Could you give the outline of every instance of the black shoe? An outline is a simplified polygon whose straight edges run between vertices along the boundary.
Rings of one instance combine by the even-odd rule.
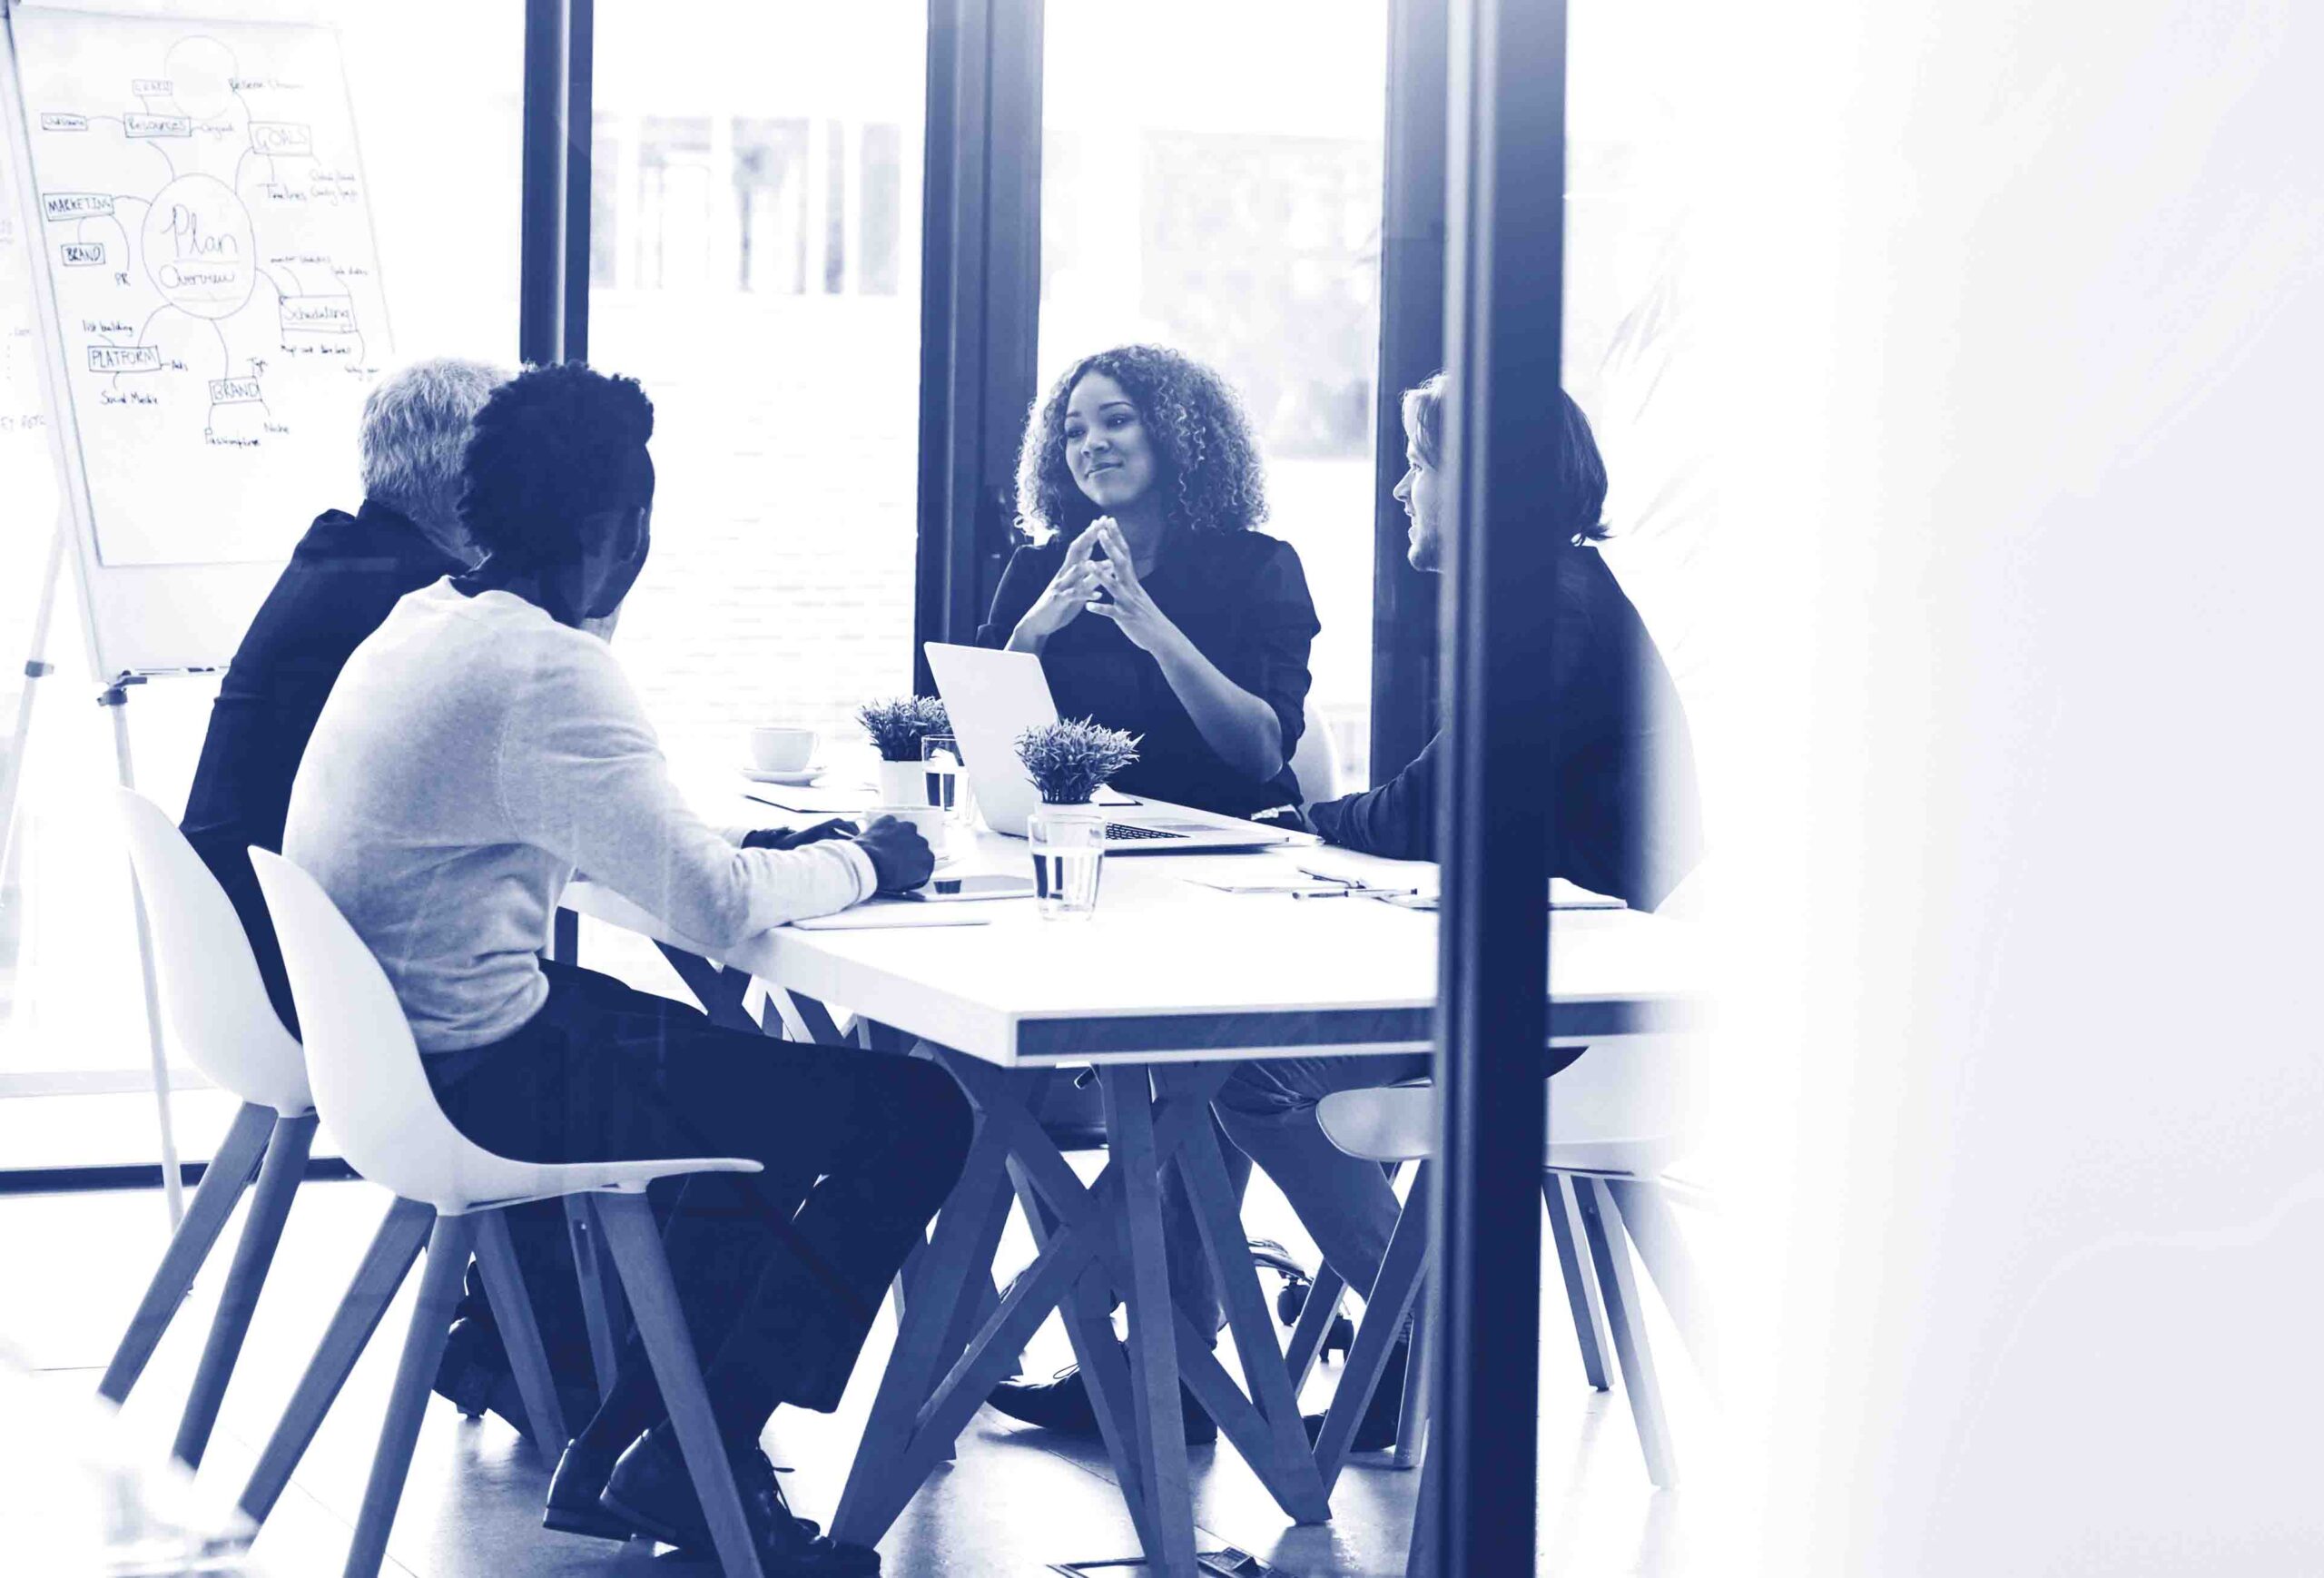
[[[494,1387],[500,1383],[514,1384],[508,1361],[497,1329],[487,1323],[466,1318],[452,1322],[433,1386],[434,1392],[452,1402],[461,1414],[469,1418],[479,1418],[490,1408]]]
[[[1382,1452],[1395,1446],[1409,1357],[1409,1341],[1399,1342],[1388,1358],[1378,1383],[1350,1441],[1350,1452]],[[1319,1438],[1325,1415],[1304,1415],[1303,1422],[1311,1445]]]
[[[1101,1434],[1087,1388],[1077,1367],[1069,1365],[1046,1382],[1003,1382],[990,1396],[987,1402],[997,1411],[1010,1417],[1070,1435],[1094,1439]],[[1182,1382],[1181,1403],[1186,1443],[1189,1445],[1215,1445],[1218,1434],[1216,1423]]]
[[[640,1534],[697,1553],[714,1553],[714,1544],[673,1427],[666,1422],[647,1432],[619,1456],[599,1498],[600,1507]],[[870,1547],[834,1542],[821,1534],[816,1524],[792,1516],[777,1480],[777,1472],[755,1445],[729,1453],[747,1526],[766,1578],[871,1578],[880,1571],[880,1555]]]
[[[557,1532],[624,1543],[645,1533],[603,1505],[600,1499],[619,1455],[592,1450],[577,1438],[567,1445],[554,1472],[543,1512],[543,1526]],[[811,1535],[821,1533],[820,1525],[811,1520],[800,1519],[799,1523]]]
[[[542,1524],[553,1531],[624,1543],[639,1532],[625,1520],[602,1506],[599,1498],[615,1465],[615,1455],[591,1450],[577,1439],[568,1445],[554,1472],[546,1500]]]

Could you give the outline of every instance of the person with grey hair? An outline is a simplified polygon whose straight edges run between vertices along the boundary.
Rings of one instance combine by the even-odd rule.
[[[509,378],[507,371],[476,361],[446,358],[415,362],[374,387],[366,400],[359,435],[361,480],[366,501],[397,512],[446,555],[469,566],[477,558],[459,520],[462,463],[474,417],[492,390]]]
[[[293,780],[315,723],[348,657],[404,595],[469,567],[475,557],[458,521],[462,459],[475,414],[508,373],[478,361],[442,359],[414,362],[379,382],[365,402],[359,439],[363,501],[355,515],[330,508],[312,521],[248,630],[221,683],[190,794],[182,831],[228,893],[247,933],[271,1001],[294,1035],[297,1024],[274,932],[246,852],[252,845],[279,853]]]
[[[363,501],[356,513],[328,509],[308,528],[237,649],[216,695],[182,830],[227,893],[241,921],[274,1009],[294,1035],[298,1026],[275,933],[246,851],[254,846],[280,853],[293,781],[320,715],[349,658],[405,595],[471,567],[477,557],[458,518],[463,459],[476,414],[509,372],[473,360],[437,359],[411,363],[379,381],[366,399],[357,437]],[[514,1385],[481,1294],[474,1291],[460,1311],[468,1335],[449,1349],[441,1389],[472,1413]],[[528,1265],[563,1249],[563,1223],[512,1216],[518,1255]],[[576,1299],[545,1307],[543,1323],[557,1366],[581,1324]]]

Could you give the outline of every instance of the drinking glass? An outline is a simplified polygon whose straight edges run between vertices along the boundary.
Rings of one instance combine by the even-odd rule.
[[[975,815],[972,797],[956,736],[948,734],[926,735],[921,743],[927,804],[944,812],[947,824],[966,829],[973,827]]]
[[[1090,807],[1044,806],[1029,816],[1028,830],[1039,912],[1045,920],[1087,921],[1095,912],[1099,890],[1106,825],[1103,815]]]

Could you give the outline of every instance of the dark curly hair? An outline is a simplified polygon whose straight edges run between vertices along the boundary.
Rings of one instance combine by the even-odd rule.
[[[1155,486],[1166,488],[1169,523],[1199,533],[1236,531],[1254,527],[1267,516],[1262,469],[1249,422],[1233,389],[1214,370],[1174,350],[1152,345],[1128,345],[1086,356],[1068,368],[1029,416],[1017,471],[1019,525],[1039,537],[1078,533],[1099,514],[1098,507],[1080,490],[1066,462],[1062,427],[1072,390],[1088,374],[1104,374],[1120,386],[1153,437],[1161,464]]]
[[[645,483],[637,459],[653,431],[653,405],[635,379],[603,374],[578,361],[536,366],[497,388],[478,412],[463,458],[460,521],[477,546],[502,570],[576,557],[581,522],[625,502]]]

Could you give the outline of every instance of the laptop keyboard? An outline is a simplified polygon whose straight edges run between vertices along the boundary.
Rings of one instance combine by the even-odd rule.
[[[1108,821],[1106,827],[1107,842],[1125,842],[1181,839],[1187,835],[1177,833]]]

